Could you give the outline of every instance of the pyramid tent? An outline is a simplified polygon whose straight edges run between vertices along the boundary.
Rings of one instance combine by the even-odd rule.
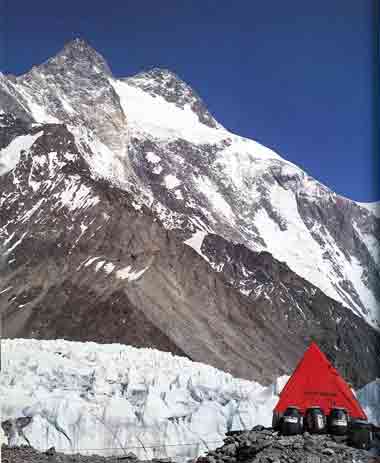
[[[327,416],[333,407],[345,407],[352,418],[367,420],[367,418],[359,403],[348,385],[343,379],[314,342],[312,343],[307,350],[280,394],[280,398],[274,410],[276,412],[282,414],[288,406],[297,406],[303,414],[307,408],[313,406],[320,406]]]

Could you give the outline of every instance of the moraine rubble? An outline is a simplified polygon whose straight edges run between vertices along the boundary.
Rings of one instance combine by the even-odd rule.
[[[197,459],[196,463],[317,463],[380,463],[380,457],[376,457],[373,449],[371,452],[355,449],[347,445],[345,437],[339,437],[327,435],[312,435],[306,432],[302,435],[290,436],[283,436],[272,429],[256,426],[251,431],[232,433],[225,438],[223,446]],[[2,446],[2,463],[75,463],[114,463],[121,462],[136,463],[140,461],[132,452],[122,456],[106,457],[95,455],[84,456],[80,454],[70,455],[56,452],[54,448],[50,449],[45,452],[39,452],[31,447],[26,446],[14,447]],[[169,463],[177,459],[149,459],[153,463]]]
[[[371,463],[380,462],[380,458],[375,457],[369,452],[353,448],[347,445],[345,436],[340,437],[327,435],[313,435],[306,432],[302,435],[284,436],[272,429],[266,429],[261,426],[256,426],[250,431],[227,436],[224,440],[224,445],[198,459],[196,463],[235,463],[239,462],[262,463],[348,463]]]

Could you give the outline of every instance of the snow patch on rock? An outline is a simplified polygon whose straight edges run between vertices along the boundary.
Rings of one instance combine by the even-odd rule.
[[[0,175],[4,174],[15,168],[20,158],[21,151],[29,151],[34,142],[41,136],[42,132],[39,132],[33,135],[22,135],[17,137],[6,147],[0,150]]]
[[[161,158],[152,152],[147,152],[145,156],[149,163],[156,164],[160,162],[161,160]]]
[[[133,281],[137,280],[148,270],[149,266],[146,267],[140,270],[132,270],[132,267],[133,266],[129,265],[125,267],[116,271],[116,275],[118,279],[119,278],[123,280]]]
[[[203,231],[197,230],[191,237],[184,242],[184,243],[192,248],[200,255],[206,260],[208,261],[208,258],[202,253],[201,248],[204,238],[207,234],[207,233]]]
[[[166,188],[170,190],[175,188],[179,186],[181,183],[181,182],[175,175],[171,174],[168,175],[164,177],[164,181]]]

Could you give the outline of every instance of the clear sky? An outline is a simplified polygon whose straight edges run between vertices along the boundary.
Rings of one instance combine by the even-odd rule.
[[[374,61],[374,0],[136,0],[67,0],[63,1],[37,0],[20,2],[2,0],[2,29],[1,69],[19,75],[58,52],[66,41],[76,37],[84,38],[106,58],[116,76],[127,76],[154,66],[168,67],[195,88],[217,119],[231,131],[252,138],[274,149],[338,193],[359,201],[380,200],[379,173],[379,160],[374,141],[379,128],[375,123],[374,83],[376,79]]]

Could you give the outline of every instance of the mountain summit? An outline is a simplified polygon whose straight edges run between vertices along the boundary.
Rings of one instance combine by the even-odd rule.
[[[137,87],[153,96],[160,96],[170,103],[174,103],[179,108],[184,109],[188,107],[197,115],[200,122],[211,128],[217,128],[218,124],[208,111],[203,101],[197,93],[174,73],[166,69],[154,68],[148,71],[140,73],[135,76],[123,80],[128,84]]]
[[[88,73],[92,75],[99,73],[103,73],[110,76],[112,75],[111,71],[106,61],[89,43],[82,39],[77,38],[66,43],[63,49],[58,54],[41,65],[34,67],[31,72],[38,70],[38,72],[46,72],[47,74],[62,73]],[[30,73],[17,78],[22,81],[28,78]]]
[[[195,91],[169,70],[154,69],[129,78],[115,79],[103,58],[83,41],[75,39],[56,56],[17,79],[0,74],[0,239],[2,258],[0,300],[5,336],[118,342],[168,350],[265,383],[292,370],[300,353],[312,339],[333,359],[336,367],[357,386],[380,376],[379,303],[380,299],[379,252],[380,220],[374,208],[341,197],[268,148],[230,132],[217,123]]]

